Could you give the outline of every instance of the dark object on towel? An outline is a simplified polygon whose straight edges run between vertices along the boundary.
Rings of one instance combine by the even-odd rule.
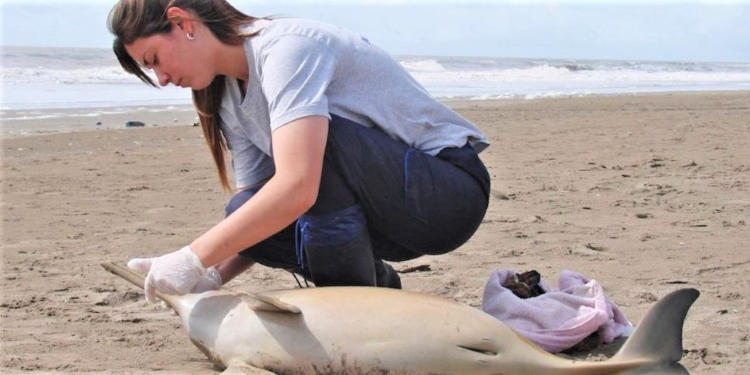
[[[517,273],[507,279],[502,285],[504,287],[512,291],[517,297],[524,299],[538,296],[545,293],[543,289],[539,285],[541,278],[539,273],[535,270],[531,270],[520,274]]]
[[[125,123],[125,127],[143,127],[146,125],[142,122],[138,121],[128,121]]]
[[[603,341],[601,337],[598,332],[594,332],[575,345],[561,352],[565,354],[572,355],[578,353],[588,353],[602,345]]]

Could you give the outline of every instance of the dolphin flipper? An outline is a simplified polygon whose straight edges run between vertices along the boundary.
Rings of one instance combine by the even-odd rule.
[[[259,293],[253,296],[243,295],[242,298],[253,311],[271,312],[295,314],[300,314],[301,310],[296,306],[284,302],[277,298],[261,293]]]

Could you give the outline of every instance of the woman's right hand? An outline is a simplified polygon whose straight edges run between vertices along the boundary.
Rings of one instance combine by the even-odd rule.
[[[203,276],[193,288],[191,293],[201,293],[206,291],[217,290],[221,288],[222,284],[222,280],[221,276],[219,272],[214,266],[208,268]]]
[[[220,289],[222,285],[222,279],[220,274],[214,266],[208,268],[202,277],[192,289],[190,293],[201,293],[207,291]],[[135,258],[129,261],[127,266],[132,269],[147,274],[150,270],[152,263],[158,257],[152,257],[150,258]]]

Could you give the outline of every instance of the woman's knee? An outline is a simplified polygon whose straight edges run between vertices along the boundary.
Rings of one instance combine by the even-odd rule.
[[[426,223],[412,227],[408,234],[401,233],[397,240],[410,250],[421,255],[440,255],[448,253],[457,249],[466,243],[476,232],[480,226],[486,212],[487,206],[477,202],[451,214],[447,212],[443,215],[436,215]]]

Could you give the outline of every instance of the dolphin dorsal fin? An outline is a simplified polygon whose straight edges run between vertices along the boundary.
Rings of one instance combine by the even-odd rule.
[[[244,296],[243,299],[253,311],[271,312],[295,314],[300,314],[301,310],[296,306],[287,303],[282,301],[278,298],[267,295],[262,293],[258,293],[253,296]]]
[[[682,333],[684,321],[689,308],[698,297],[700,293],[695,289],[689,288],[675,291],[660,299],[646,314],[634,331],[613,358],[628,359],[641,357],[650,358],[666,363],[678,362],[683,356]]]

